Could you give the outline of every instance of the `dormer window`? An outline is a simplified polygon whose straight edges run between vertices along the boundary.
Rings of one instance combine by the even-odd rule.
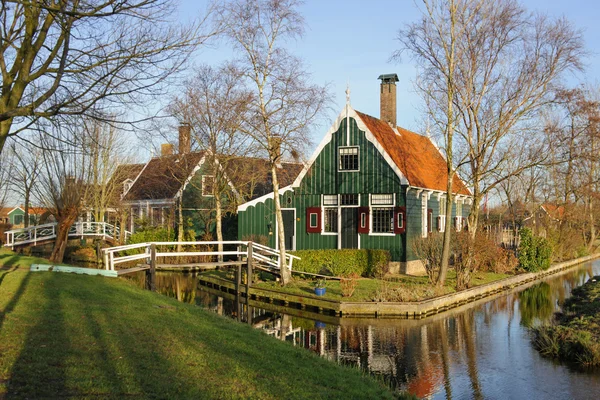
[[[339,147],[339,171],[359,171],[359,149],[357,145],[352,147]]]
[[[123,195],[125,195],[130,189],[133,184],[133,180],[129,179],[126,179],[123,183]]]

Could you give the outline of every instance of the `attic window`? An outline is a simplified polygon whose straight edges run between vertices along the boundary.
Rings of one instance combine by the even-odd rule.
[[[133,183],[134,182],[130,179],[126,179],[123,183],[123,195],[124,195],[128,192],[131,187]]]
[[[202,196],[208,197],[212,197],[213,195],[214,176],[210,175],[203,175],[202,178]]]
[[[359,171],[359,148],[356,146],[352,147],[339,147],[339,171]]]

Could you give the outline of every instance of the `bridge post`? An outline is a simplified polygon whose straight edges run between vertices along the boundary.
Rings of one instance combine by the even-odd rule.
[[[248,242],[247,251],[248,256],[247,257],[247,288],[246,294],[247,292],[247,297],[249,297],[249,290],[252,283],[253,259],[253,242]]]
[[[148,289],[152,291],[156,291],[156,281],[155,277],[156,265],[156,244],[152,243],[151,245],[150,264],[150,269],[146,271],[146,277]]]

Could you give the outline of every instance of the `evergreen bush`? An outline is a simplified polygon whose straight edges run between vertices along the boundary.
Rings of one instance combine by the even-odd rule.
[[[548,240],[542,237],[533,236],[531,230],[527,228],[523,228],[520,230],[519,259],[519,263],[523,269],[529,272],[535,272],[543,270],[547,270],[550,266],[552,253],[552,248]]]
[[[355,273],[361,276],[370,277],[382,275],[387,272],[390,255],[389,251],[385,250],[357,249],[329,249],[325,250],[300,250],[292,253],[302,259],[293,262],[293,270],[317,274],[323,274],[328,272],[335,276],[346,276]]]

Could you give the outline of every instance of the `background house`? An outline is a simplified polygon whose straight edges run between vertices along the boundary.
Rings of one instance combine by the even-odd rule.
[[[425,237],[434,231],[444,231],[446,172],[446,163],[440,152],[430,139],[396,126],[396,74],[381,75],[381,120],[354,110],[348,103],[327,133],[308,163],[293,183],[280,191],[285,233],[285,246],[288,250],[361,248],[389,250],[398,270],[405,273],[421,272],[423,266],[412,251],[411,242],[414,238]],[[239,239],[254,235],[267,236],[269,246],[279,247],[272,192],[238,207]],[[455,197],[452,208],[453,226],[448,229],[462,230],[470,210],[471,193],[463,182],[456,175],[453,186]]]

